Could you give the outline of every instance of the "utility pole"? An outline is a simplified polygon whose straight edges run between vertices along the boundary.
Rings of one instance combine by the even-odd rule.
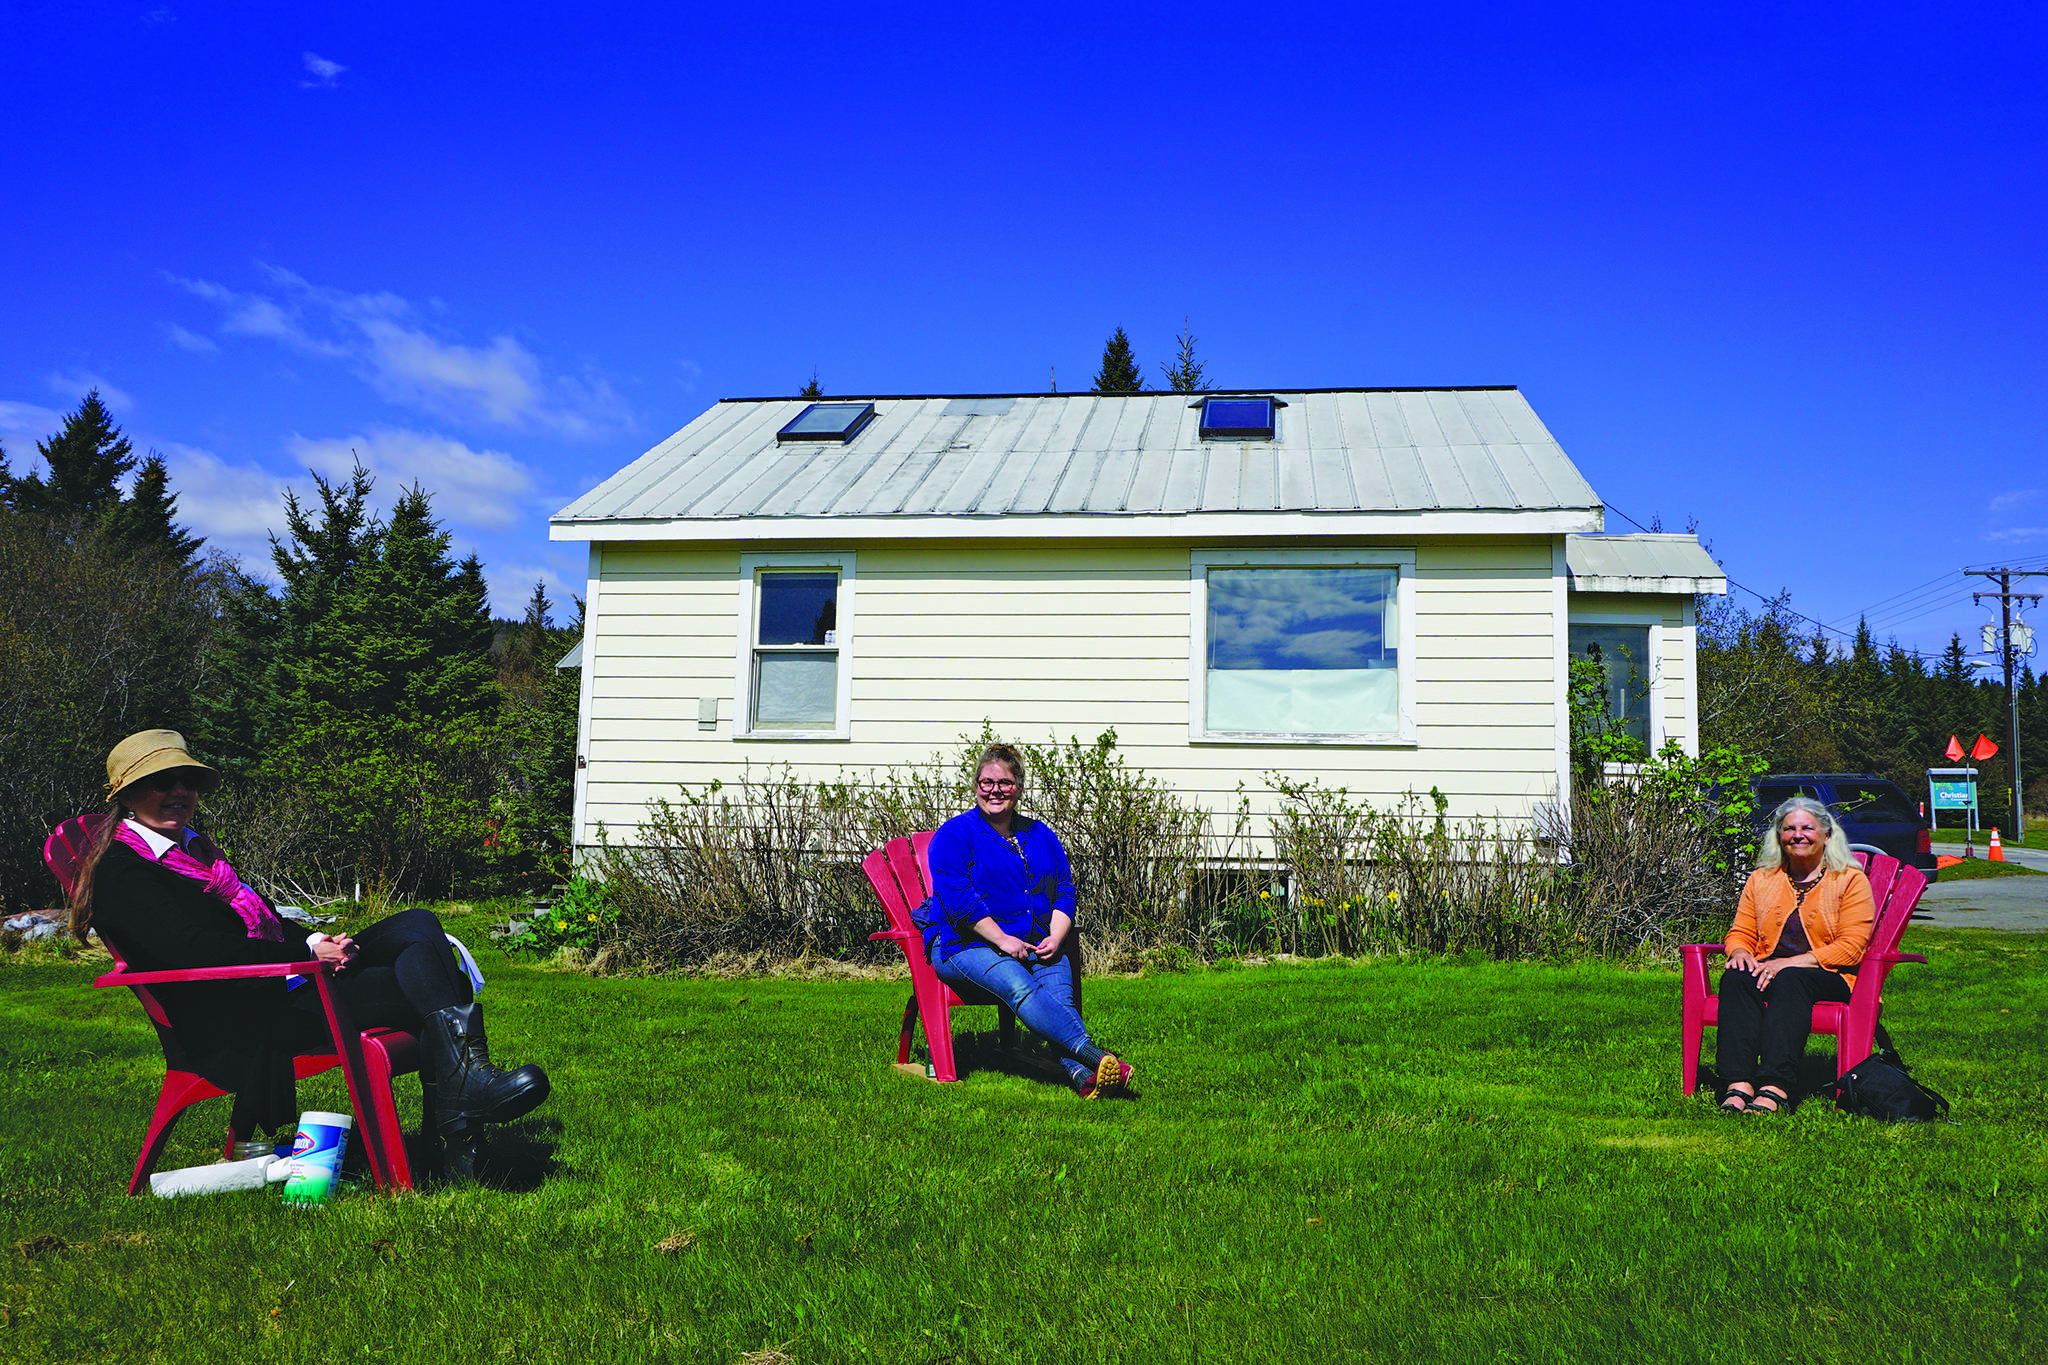
[[[2037,608],[2043,599],[2041,594],[2012,592],[2011,583],[2013,578],[2048,577],[2048,570],[2026,570],[2001,567],[1982,569],[1965,569],[1966,576],[1982,576],[1997,583],[1999,591],[1973,592],[1973,606],[1986,597],[1998,600],[2001,612],[2000,642],[2008,704],[2009,738],[2009,768],[2011,780],[2014,838],[2024,840],[2025,822],[2022,806],[2022,775],[2015,670],[2016,654],[2020,652],[2016,645],[2015,628],[2026,633],[2027,652],[2031,652],[2031,629],[2023,624],[2016,627],[2013,618],[2014,604],[2027,601]]]

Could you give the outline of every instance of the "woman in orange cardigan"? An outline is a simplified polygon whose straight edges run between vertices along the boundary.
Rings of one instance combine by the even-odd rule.
[[[1873,892],[1838,823],[1822,803],[1797,795],[1776,807],[1725,943],[1727,963],[1718,988],[1717,1068],[1722,1084],[1720,1103],[1724,1113],[1775,1113],[1788,1105],[1817,1002],[1850,1000],[1856,966],[1870,941],[1874,916]]]

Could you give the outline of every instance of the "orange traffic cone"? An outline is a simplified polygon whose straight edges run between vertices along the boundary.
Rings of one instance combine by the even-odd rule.
[[[2005,861],[1998,828],[1993,826],[1987,855],[1987,859],[1991,861]]]

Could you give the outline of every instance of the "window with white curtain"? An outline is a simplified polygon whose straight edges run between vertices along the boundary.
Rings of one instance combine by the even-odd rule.
[[[1308,552],[1274,551],[1264,555],[1241,552],[1196,553],[1195,566],[1200,597],[1197,738],[1282,739],[1286,737],[1389,740],[1411,738],[1403,656],[1403,555],[1393,551],[1377,558],[1365,551],[1318,557]]]

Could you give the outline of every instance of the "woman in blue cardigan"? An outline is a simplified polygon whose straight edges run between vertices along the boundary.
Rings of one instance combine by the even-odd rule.
[[[958,988],[971,985],[993,996],[1054,1045],[1078,1095],[1092,1100],[1127,1091],[1133,1068],[1093,1043],[1075,1004],[1074,968],[1070,945],[1076,896],[1066,851],[1051,828],[1018,813],[1025,778],[1021,756],[1007,744],[990,745],[977,764],[976,808],[948,820],[933,836],[927,857],[939,915],[927,950],[939,978]]]

